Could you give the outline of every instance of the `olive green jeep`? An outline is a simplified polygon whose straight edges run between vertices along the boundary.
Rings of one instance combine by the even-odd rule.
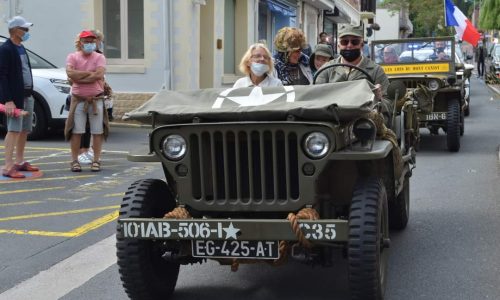
[[[468,111],[468,77],[464,75],[466,71],[464,65],[455,53],[455,42],[453,37],[437,37],[435,38],[418,38],[391,40],[378,40],[372,41],[372,58],[383,67],[391,82],[402,82],[406,87],[408,93],[412,95],[418,103],[418,117],[421,128],[428,128],[431,134],[438,135],[440,127],[446,134],[448,150],[454,152],[460,151],[460,138],[464,133],[464,113]]]
[[[188,92],[162,91],[141,107],[127,114],[128,118],[154,125],[149,137],[149,148],[127,156],[131,162],[160,162],[166,177],[162,179],[141,179],[133,183],[126,192],[121,207],[117,227],[117,252],[119,271],[125,291],[131,299],[169,299],[174,291],[181,265],[201,263],[211,259],[236,271],[239,264],[261,262],[278,266],[291,260],[328,267],[337,259],[347,259],[352,299],[383,299],[390,242],[389,228],[404,229],[409,219],[410,179],[415,162],[415,148],[406,137],[411,128],[400,128],[398,136],[386,127],[380,113],[380,103],[374,100],[373,85],[364,80],[308,86],[226,89],[210,89]],[[405,111],[396,113],[405,120]],[[407,126],[408,122],[400,122],[398,126]]]

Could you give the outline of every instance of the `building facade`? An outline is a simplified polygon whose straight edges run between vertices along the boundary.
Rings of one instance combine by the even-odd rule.
[[[105,35],[105,54],[107,58],[107,68],[106,79],[116,93],[115,110],[118,115],[138,105],[162,89],[184,90],[228,86],[233,84],[241,75],[237,70],[240,59],[250,44],[260,41],[265,42],[273,50],[273,39],[277,31],[284,26],[300,27],[305,33],[312,48],[317,42],[318,34],[323,30],[336,37],[336,23],[359,24],[363,18],[362,3],[350,0],[181,0],[54,0],[47,1],[31,0],[0,0],[0,14],[4,21],[0,25],[0,34],[8,35],[7,20],[16,15],[21,15],[34,24],[27,47],[58,66],[64,67],[67,54],[75,50],[74,45],[77,34],[84,29],[100,29]]]

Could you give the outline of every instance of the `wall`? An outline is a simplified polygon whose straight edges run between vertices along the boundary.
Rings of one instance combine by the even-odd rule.
[[[373,31],[373,36],[369,39],[375,39],[379,40],[384,39],[399,39],[399,12],[393,13],[395,12],[390,12],[386,9],[377,8],[376,17],[375,22],[380,25],[380,31]]]

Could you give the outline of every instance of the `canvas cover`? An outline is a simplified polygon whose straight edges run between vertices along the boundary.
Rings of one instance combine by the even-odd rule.
[[[337,118],[341,122],[351,120],[357,116],[369,112],[373,109],[373,98],[372,85],[365,80],[304,86],[255,87],[232,89],[223,88],[188,91],[173,91],[169,90],[161,91],[140,107],[125,114],[124,119],[139,121],[145,123],[152,123],[152,116],[154,112],[156,124],[170,124],[191,123],[196,116],[202,122],[245,121],[284,121],[291,115],[297,120],[336,122]]]

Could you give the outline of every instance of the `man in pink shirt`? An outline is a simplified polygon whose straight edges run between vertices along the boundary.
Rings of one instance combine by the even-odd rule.
[[[90,125],[90,129],[93,139],[94,160],[91,166],[91,171],[97,172],[100,171],[100,157],[104,135],[103,96],[103,82],[106,63],[104,55],[95,52],[96,46],[96,35],[91,31],[83,31],[79,34],[79,38],[75,43],[77,51],[68,55],[66,62],[66,71],[69,78],[72,82],[72,96],[69,115],[66,124],[66,132],[71,131],[71,136],[70,140],[72,160],[71,167],[71,171],[80,173],[81,169],[78,159],[81,137],[85,130],[88,115]]]

